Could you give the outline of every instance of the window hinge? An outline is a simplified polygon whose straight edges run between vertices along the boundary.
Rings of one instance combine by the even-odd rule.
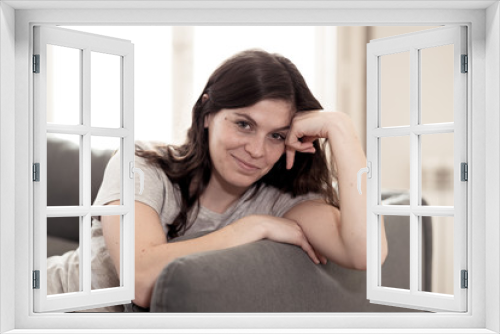
[[[40,55],[33,55],[33,73],[40,73]]]
[[[468,271],[466,270],[461,270],[461,288],[463,289],[467,289],[468,287]]]
[[[468,164],[466,163],[461,163],[461,181],[468,181]]]
[[[466,55],[461,55],[461,73],[468,73],[468,56]]]
[[[34,270],[33,273],[33,289],[40,289],[40,271],[38,270]]]
[[[33,166],[33,181],[38,182],[40,181],[40,164],[38,163],[34,163]]]

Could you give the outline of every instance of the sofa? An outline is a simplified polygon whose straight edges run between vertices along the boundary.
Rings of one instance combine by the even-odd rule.
[[[371,303],[366,299],[366,272],[343,268],[330,261],[325,265],[315,265],[299,247],[267,240],[260,241],[228,249],[200,253],[178,258],[166,266],[158,279],[154,289],[150,309],[143,309],[133,304],[125,305],[125,311],[132,312],[323,312],[415,312],[414,310]],[[47,138],[47,175],[48,181],[47,206],[78,204],[78,193],[72,189],[78,189],[78,166],[79,150],[76,144],[57,138]],[[382,282],[384,286],[409,289],[409,225],[403,216],[385,216],[386,232],[390,251],[382,269]],[[78,247],[79,232],[77,218],[60,218],[48,224],[47,256],[58,255]],[[425,267],[422,271],[423,290],[430,291],[431,283],[432,234],[430,217],[423,217],[428,222],[422,225],[422,247]],[[114,151],[93,149],[91,162],[92,176],[92,202],[97,194],[107,162]],[[408,193],[384,190],[382,194],[383,204],[409,205]],[[171,242],[183,241],[186,237],[179,237]]]

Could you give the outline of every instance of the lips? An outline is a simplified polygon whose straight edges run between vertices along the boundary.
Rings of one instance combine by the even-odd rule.
[[[260,168],[256,166],[246,162],[234,156],[233,157],[241,168],[245,170],[252,171],[260,169]]]

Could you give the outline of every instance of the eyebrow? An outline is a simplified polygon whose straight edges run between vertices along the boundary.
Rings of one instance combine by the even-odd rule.
[[[251,123],[255,125],[257,125],[257,123],[253,118],[246,114],[235,112],[235,115],[242,117],[246,119]],[[278,131],[289,130],[290,126],[288,125],[283,127],[282,127],[272,130],[274,131]]]

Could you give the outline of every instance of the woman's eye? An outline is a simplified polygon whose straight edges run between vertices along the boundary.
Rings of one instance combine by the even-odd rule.
[[[278,140],[282,141],[285,140],[285,136],[279,133],[273,133],[272,136],[272,138]]]
[[[237,121],[236,124],[237,124],[239,128],[246,130],[250,129],[250,124],[248,122],[244,121]]]

